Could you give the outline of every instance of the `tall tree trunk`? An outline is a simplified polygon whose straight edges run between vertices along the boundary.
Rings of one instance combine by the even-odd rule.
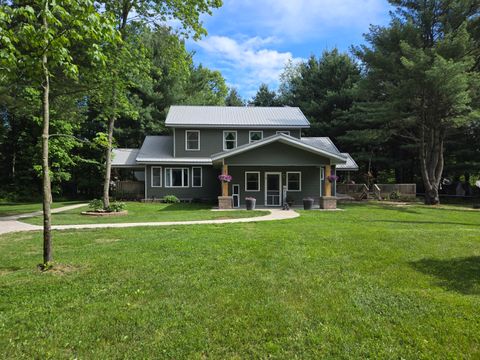
[[[425,205],[436,205],[440,203],[439,194],[440,183],[444,165],[443,145],[444,139],[443,131],[441,129],[429,128],[423,125],[421,129],[420,144],[419,148],[420,168],[425,190]]]
[[[51,189],[49,169],[49,120],[50,116],[49,111],[49,97],[50,87],[49,80],[48,59],[46,51],[42,56],[43,78],[43,97],[42,101],[43,113],[42,151],[42,164],[43,186],[43,238],[44,242],[43,247],[43,261],[44,265],[49,263],[53,260],[52,253],[51,222],[51,203],[52,199],[51,194]],[[48,24],[46,15],[43,15],[43,24],[46,30],[48,30]],[[48,9],[48,0],[45,5],[47,11]]]
[[[109,194],[111,175],[111,164],[112,154],[113,132],[115,120],[115,116],[111,116],[109,120],[108,127],[108,142],[106,152],[106,165],[103,190],[103,201],[104,209],[108,209],[110,205],[109,196],[111,195]]]

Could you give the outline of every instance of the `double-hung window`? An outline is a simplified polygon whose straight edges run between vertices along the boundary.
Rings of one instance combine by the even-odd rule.
[[[185,142],[186,140],[185,147],[186,151],[199,151],[200,149],[200,131],[198,130],[186,130],[185,133]]]
[[[187,168],[166,168],[165,171],[165,187],[188,187],[189,185],[189,169]]]
[[[263,136],[263,131],[250,131],[249,134],[249,142],[251,143],[257,141],[262,140]]]
[[[202,187],[202,167],[192,167],[192,187]]]
[[[287,190],[290,191],[301,191],[301,172],[287,172]]]
[[[224,131],[223,134],[223,150],[228,150],[233,149],[237,147],[237,132],[235,131]]]
[[[245,172],[245,191],[260,191],[260,172]]]
[[[154,187],[161,187],[162,185],[162,167],[152,166],[151,171],[151,186]]]

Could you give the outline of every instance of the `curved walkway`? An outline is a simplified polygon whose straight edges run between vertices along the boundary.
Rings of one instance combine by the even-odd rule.
[[[189,225],[204,224],[216,224],[239,223],[254,222],[283,220],[295,218],[300,214],[292,210],[287,211],[278,209],[266,209],[271,213],[267,215],[247,218],[226,219],[208,220],[186,221],[149,222],[127,223],[94,224],[53,225],[52,230],[88,229],[115,228],[140,227],[163,226]],[[5,221],[7,226],[4,229],[4,223],[0,221],[0,234],[12,232],[42,230],[42,227],[37,225],[32,225],[16,221]],[[8,222],[12,222],[16,223],[11,226],[9,231]]]

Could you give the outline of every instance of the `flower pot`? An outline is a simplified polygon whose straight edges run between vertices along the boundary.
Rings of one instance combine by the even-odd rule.
[[[307,198],[303,199],[304,210],[311,210],[313,208],[314,200],[315,199],[310,198]]]
[[[254,198],[247,198],[246,201],[246,209],[249,210],[254,210],[255,208],[256,203],[256,199]]]

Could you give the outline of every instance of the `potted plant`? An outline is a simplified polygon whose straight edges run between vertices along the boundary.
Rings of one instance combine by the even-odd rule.
[[[246,197],[246,209],[249,210],[254,210],[255,208],[256,202],[256,198],[252,197]]]
[[[309,197],[303,199],[304,210],[311,210],[313,208],[314,200],[313,198]]]
[[[327,180],[332,183],[333,182],[338,180],[340,178],[336,175],[329,175],[328,177],[327,175]]]
[[[221,174],[218,176],[218,180],[219,180],[223,183],[228,183],[232,181],[232,176],[227,174]]]

